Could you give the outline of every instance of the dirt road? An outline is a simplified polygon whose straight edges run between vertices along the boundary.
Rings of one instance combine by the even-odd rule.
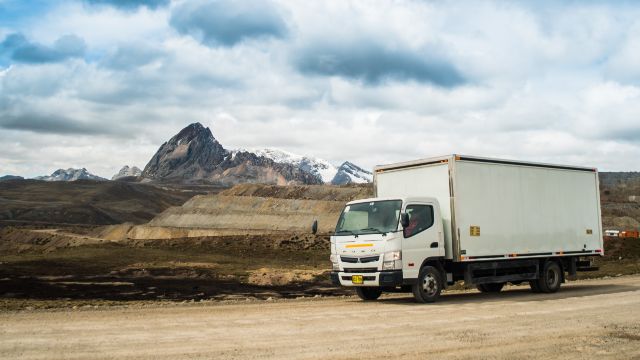
[[[306,300],[258,301],[236,304],[203,304],[55,311],[8,312],[0,314],[0,358],[50,359],[55,358],[87,359],[92,358],[267,358],[324,359],[403,358],[412,359],[435,358],[591,358],[640,359],[640,275],[607,279],[580,281],[565,285],[558,294],[532,294],[524,287],[512,287],[500,294],[490,295],[474,292],[454,292],[444,295],[438,304],[416,305],[407,294],[385,296],[378,302],[364,303],[353,297]]]

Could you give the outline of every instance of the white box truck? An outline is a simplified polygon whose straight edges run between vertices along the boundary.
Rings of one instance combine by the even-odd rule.
[[[519,284],[527,281],[534,292],[555,292],[565,280],[565,274],[573,276],[579,271],[594,270],[590,257],[604,256],[597,169],[581,167],[494,159],[457,155],[452,155],[375,167],[374,172],[375,198],[349,202],[340,215],[335,232],[331,237],[332,283],[355,288],[362,300],[376,300],[383,291],[411,291],[418,302],[433,302],[439,297],[441,290],[459,280],[476,287],[483,292],[499,292],[505,283]]]

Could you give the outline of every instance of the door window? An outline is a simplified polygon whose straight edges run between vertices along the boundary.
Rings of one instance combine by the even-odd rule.
[[[429,228],[434,225],[434,220],[433,207],[430,205],[408,205],[405,211],[409,217],[409,224],[405,229],[404,227],[403,233],[405,238],[411,237]]]

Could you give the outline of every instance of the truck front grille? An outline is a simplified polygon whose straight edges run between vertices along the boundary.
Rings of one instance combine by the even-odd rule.
[[[364,257],[360,258],[360,262],[362,263],[375,262],[379,260],[379,255],[374,256]]]
[[[378,271],[377,268],[373,267],[374,268],[344,268],[344,272],[347,273],[374,273]]]
[[[373,256],[361,257],[362,258],[355,257],[341,256],[340,258],[342,262],[349,263],[359,263],[357,262],[364,263],[375,262],[379,260],[380,255],[375,255],[377,256]]]

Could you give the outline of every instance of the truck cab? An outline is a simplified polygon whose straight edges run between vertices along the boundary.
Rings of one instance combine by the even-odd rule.
[[[383,289],[389,291],[415,284],[426,261],[440,259],[445,255],[443,228],[439,204],[436,198],[422,197],[407,197],[403,198],[373,198],[354,201],[347,203],[340,216],[334,233],[331,237],[331,250],[332,276],[334,283],[349,287],[356,287],[359,296],[365,299],[375,299],[380,295]],[[442,284],[431,282],[432,291],[440,291]]]

